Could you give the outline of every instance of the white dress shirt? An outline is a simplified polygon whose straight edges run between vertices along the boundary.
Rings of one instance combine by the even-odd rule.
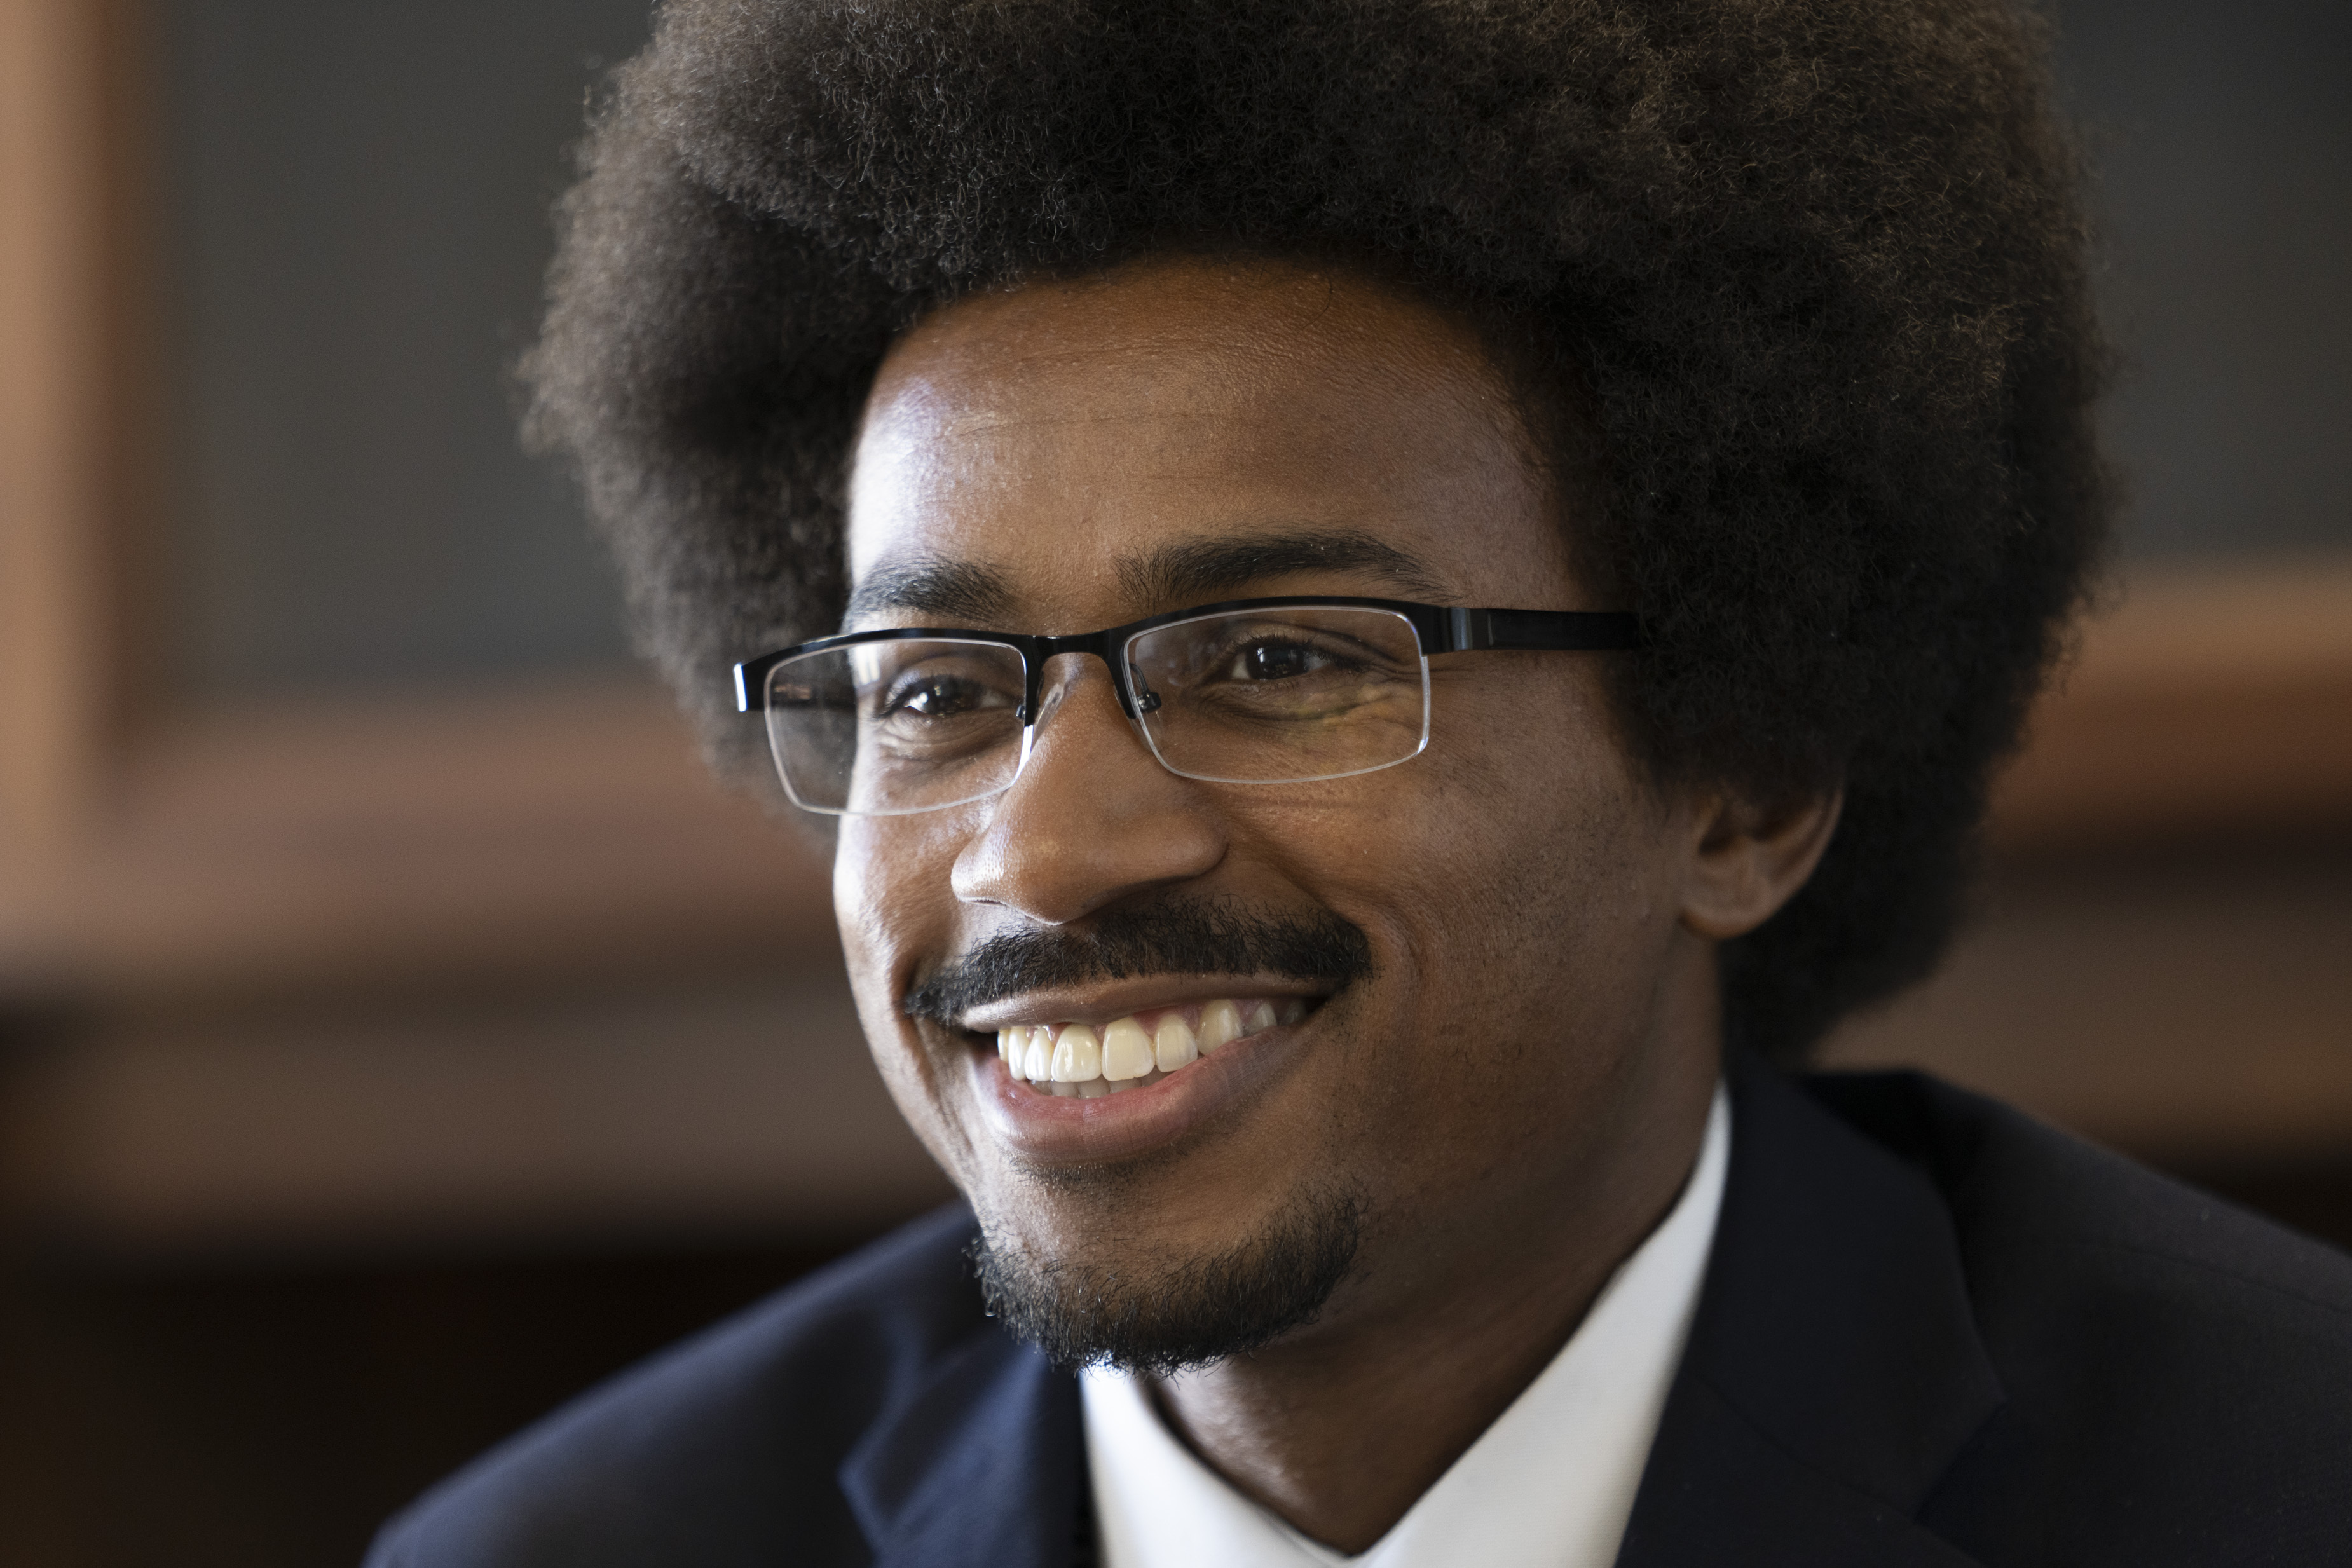
[[[1718,1084],[1692,1176],[1669,1216],[1614,1273],[1558,1355],[1380,1542],[1353,1558],[1313,1542],[1238,1492],[1192,1455],[1164,1427],[1141,1384],[1123,1372],[1091,1368],[1081,1376],[1087,1448],[1104,1568],[1607,1568],[1614,1562],[1699,1294],[1720,1206],[1731,1136],[1727,1096]]]

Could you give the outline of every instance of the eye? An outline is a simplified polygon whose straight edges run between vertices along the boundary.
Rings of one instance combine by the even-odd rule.
[[[1263,639],[1249,643],[1235,653],[1224,674],[1227,679],[1247,682],[1265,682],[1298,678],[1339,667],[1339,662],[1326,650],[1301,641]]]
[[[986,684],[958,674],[921,671],[903,677],[892,685],[880,706],[881,716],[908,716],[930,718],[946,718],[1013,706],[1012,697]]]

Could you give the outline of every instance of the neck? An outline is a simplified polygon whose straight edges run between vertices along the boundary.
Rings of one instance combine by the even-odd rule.
[[[1610,1120],[1614,1134],[1543,1200],[1497,1203],[1486,1223],[1449,1223],[1412,1238],[1381,1237],[1377,1256],[1335,1295],[1318,1322],[1272,1347],[1153,1384],[1154,1401],[1172,1431],[1230,1483],[1314,1540],[1351,1554],[1375,1544],[1549,1364],[1576,1331],[1602,1286],[1672,1209],[1696,1160],[1717,1066],[1713,1006],[1705,1009],[1703,1048],[1650,1051]]]

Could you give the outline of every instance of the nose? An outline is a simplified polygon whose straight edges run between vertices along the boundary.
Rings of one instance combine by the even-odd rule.
[[[952,891],[964,902],[1001,904],[1049,926],[1068,924],[1131,895],[1199,878],[1223,861],[1227,839],[1204,786],[1171,774],[1157,761],[1120,708],[1106,667],[1091,655],[1064,655],[1066,678],[1047,691],[1026,762],[1011,788],[996,798],[985,824],[959,854],[951,875]]]

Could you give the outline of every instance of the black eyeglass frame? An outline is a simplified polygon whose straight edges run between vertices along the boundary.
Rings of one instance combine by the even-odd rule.
[[[1458,608],[1370,597],[1301,595],[1226,601],[1199,605],[1087,633],[1052,635],[933,627],[879,629],[813,640],[739,663],[732,667],[737,712],[765,711],[767,677],[777,665],[802,655],[870,643],[926,639],[998,644],[1014,649],[1024,659],[1024,698],[1016,716],[1024,729],[1034,725],[1039,709],[1045,663],[1065,653],[1093,654],[1106,664],[1125,716],[1135,721],[1139,712],[1122,651],[1132,639],[1159,627],[1212,615],[1286,608],[1355,608],[1393,612],[1412,625],[1424,658],[1445,653],[1485,651],[1636,651],[1646,643],[1640,619],[1630,612],[1538,611],[1497,608]]]

